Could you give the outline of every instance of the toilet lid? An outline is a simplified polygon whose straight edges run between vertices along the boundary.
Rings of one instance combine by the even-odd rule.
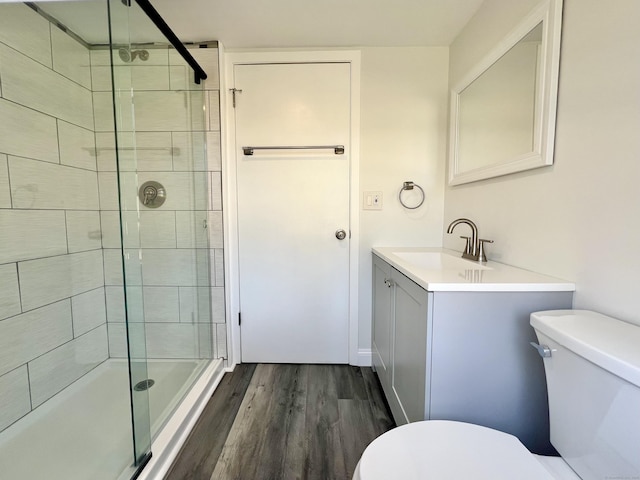
[[[380,436],[369,445],[361,457],[358,474],[361,480],[415,479],[426,480],[468,479],[481,480],[554,480],[550,474],[520,442],[517,438],[511,435],[481,426],[460,422],[432,420],[412,423],[394,429]]]

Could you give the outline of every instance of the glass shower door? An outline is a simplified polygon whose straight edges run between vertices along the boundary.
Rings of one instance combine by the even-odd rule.
[[[124,330],[121,334],[126,342],[126,355],[128,363],[131,406],[134,459],[133,468],[142,467],[149,458],[151,450],[151,424],[149,408],[149,378],[147,361],[146,334],[144,308],[140,210],[138,195],[137,154],[135,128],[135,110],[133,101],[134,75],[131,64],[127,63],[124,53],[131,52],[131,9],[118,0],[110,0],[110,51],[115,139],[117,197],[119,206],[118,219],[120,226],[120,251],[110,257],[113,263],[109,268],[120,268],[123,292]]]
[[[192,70],[135,3],[127,7],[117,0],[111,0],[112,30],[112,62],[118,166],[117,170],[122,238],[123,279],[126,295],[126,329],[131,385],[135,454],[138,461],[143,461],[151,442],[165,424],[213,356],[212,338],[208,218],[210,209],[209,180],[206,152],[207,113],[205,92],[202,85],[195,83]]]

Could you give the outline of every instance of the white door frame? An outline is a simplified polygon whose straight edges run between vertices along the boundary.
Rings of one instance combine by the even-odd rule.
[[[220,95],[221,115],[221,137],[223,157],[223,200],[225,206],[223,210],[225,253],[225,278],[227,326],[228,363],[231,368],[241,361],[240,330],[238,323],[238,315],[240,307],[239,267],[238,258],[239,254],[235,134],[234,112],[229,89],[234,85],[233,73],[235,64],[344,62],[351,64],[351,131],[350,202],[349,209],[351,232],[349,252],[349,363],[353,365],[369,365],[370,356],[358,354],[358,283],[359,261],[359,156],[360,134],[360,86],[361,56],[359,51],[346,50],[326,51],[267,51],[245,52],[225,52],[221,49]]]

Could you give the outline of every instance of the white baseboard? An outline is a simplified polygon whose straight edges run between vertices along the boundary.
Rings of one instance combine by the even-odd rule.
[[[359,366],[371,366],[372,364],[372,350],[370,349],[358,349],[357,364]]]

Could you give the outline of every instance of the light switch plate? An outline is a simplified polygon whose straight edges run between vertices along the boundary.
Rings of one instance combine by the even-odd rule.
[[[382,210],[383,204],[383,193],[380,191],[364,191],[363,194],[363,210]]]

